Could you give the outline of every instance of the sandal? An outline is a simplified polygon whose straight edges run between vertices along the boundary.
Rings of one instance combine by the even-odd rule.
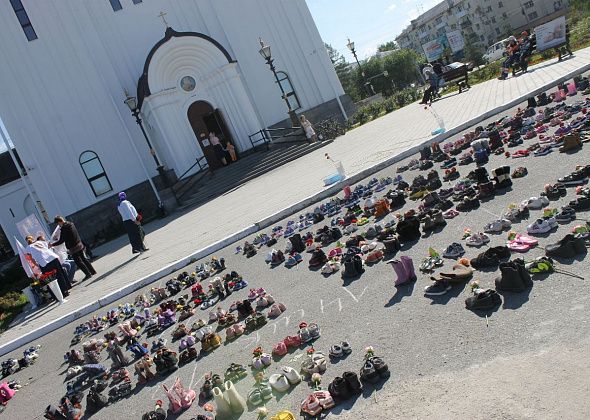
[[[318,399],[311,393],[301,404],[301,411],[312,416],[316,416],[322,411],[322,407]]]
[[[314,395],[318,400],[323,410],[326,410],[334,407],[335,405],[334,401],[329,391],[323,390],[318,390],[313,392]]]

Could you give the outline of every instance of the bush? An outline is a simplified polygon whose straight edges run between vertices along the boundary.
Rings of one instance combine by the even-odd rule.
[[[23,306],[28,302],[25,296],[17,292],[9,292],[0,298],[0,310],[3,312],[8,311],[12,311]]]
[[[360,124],[364,124],[369,121],[369,117],[368,108],[369,107],[365,106],[358,109],[354,117],[354,120]]]

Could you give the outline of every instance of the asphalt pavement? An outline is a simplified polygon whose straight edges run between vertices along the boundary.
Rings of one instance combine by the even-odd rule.
[[[365,347],[370,346],[389,364],[391,375],[388,381],[365,387],[361,396],[333,408],[327,416],[347,419],[434,418],[553,418],[554,410],[546,417],[540,411],[548,402],[532,407],[524,414],[513,409],[518,403],[515,393],[534,401],[533,389],[520,381],[502,382],[502,376],[509,372],[517,376],[520,368],[530,369],[530,355],[561,349],[572,357],[555,358],[561,370],[572,374],[555,386],[577,388],[575,374],[581,349],[586,349],[590,333],[585,280],[557,273],[537,279],[532,290],[519,294],[505,294],[501,307],[486,316],[466,310],[464,300],[469,294],[468,286],[457,286],[443,296],[432,298],[423,296],[423,288],[430,283],[429,275],[419,274],[416,283],[395,288],[393,269],[384,260],[368,268],[359,279],[344,282],[338,273],[326,278],[306,265],[311,254],[306,254],[302,263],[291,269],[280,266],[271,269],[264,261],[266,246],[250,259],[233,251],[239,244],[231,244],[216,255],[225,258],[228,271],[235,270],[255,288],[262,287],[287,307],[286,312],[259,330],[230,343],[224,342],[220,348],[179,369],[175,374],[135,388],[133,395],[84,418],[107,419],[136,419],[151,408],[156,399],[166,400],[162,384],[171,385],[176,375],[198,392],[205,374],[212,371],[222,375],[231,362],[249,365],[253,348],[260,346],[269,353],[276,342],[296,333],[300,322],[317,322],[321,328],[321,337],[312,344],[314,348],[327,354],[330,346],[347,340],[354,351],[344,359],[329,363],[321,384],[325,389],[333,378],[348,370],[358,372],[362,364]],[[586,145],[579,152],[571,154],[552,153],[544,157],[509,158],[492,155],[487,170],[503,165],[528,167],[528,177],[514,180],[512,189],[485,203],[477,210],[459,215],[443,229],[423,238],[410,248],[396,254],[412,256],[416,270],[431,246],[441,253],[451,242],[461,242],[464,229],[481,230],[485,224],[499,217],[509,205],[540,194],[545,184],[571,172],[576,165],[590,163],[590,146]],[[23,387],[8,404],[3,416],[12,419],[40,419],[46,406],[59,400],[64,394],[66,365],[62,364],[64,354],[69,348],[76,322],[53,332],[34,343],[42,345],[37,363],[8,378],[20,380]],[[309,385],[303,382],[284,395],[276,395],[267,405],[271,415],[284,408],[298,414],[300,402],[311,392]],[[433,392],[424,382],[434,381],[442,375],[465,380],[468,385],[453,393],[453,382],[445,382],[448,389],[435,401],[438,412],[432,409],[434,402],[421,392]],[[270,365],[267,375],[277,372],[283,364],[298,368],[308,347],[302,347]],[[589,258],[560,263],[562,269],[587,277],[590,270]],[[567,233],[575,223],[569,223],[539,238],[540,246],[557,241]],[[590,404],[583,398],[562,414],[567,418],[584,418]],[[491,287],[499,271],[477,271],[474,276],[485,287]],[[464,391],[486,400],[486,412],[480,412],[477,405],[466,407]],[[250,375],[237,384],[238,391],[245,397],[255,382]],[[226,309],[236,300],[246,298],[247,288],[233,294],[219,305]],[[195,403],[189,410],[173,418],[189,419],[204,411]],[[530,220],[514,224],[513,229],[525,234],[527,224],[542,213],[532,210]],[[509,387],[510,399],[487,387],[489,383]],[[379,172],[376,177],[394,176],[402,163]],[[506,233],[492,236],[489,246],[501,245],[506,241]],[[563,205],[575,197],[575,191],[568,187],[568,195],[550,206]],[[543,254],[543,249],[536,248],[523,255],[527,261]],[[199,318],[207,319],[207,311],[197,310],[196,315],[184,322],[189,325]],[[421,171],[413,170],[401,174],[409,183]],[[179,344],[171,342],[172,327],[163,333],[175,351]],[[257,416],[252,408],[240,418],[254,420]],[[465,247],[469,259],[483,250]],[[456,167],[465,176],[475,165]],[[21,357],[24,347],[4,357]],[[417,203],[409,200],[401,211],[416,207]],[[129,296],[111,306],[133,301],[134,296]],[[525,140],[524,148],[538,140]],[[295,215],[279,223],[284,226]],[[101,316],[107,312],[103,309],[94,314]],[[442,178],[444,170],[435,164]],[[578,218],[590,218],[587,211]],[[154,283],[163,285],[168,277]],[[580,100],[580,95],[567,101]],[[194,271],[193,263],[186,271]],[[283,239],[276,246],[284,247]],[[450,259],[444,267],[453,265]]]

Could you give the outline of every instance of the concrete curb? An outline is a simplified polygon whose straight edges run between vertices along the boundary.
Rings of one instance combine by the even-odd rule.
[[[495,115],[526,101],[529,97],[537,95],[590,69],[590,63],[565,75],[530,92],[471,119],[443,133],[433,137],[415,146],[410,147],[398,154],[382,161],[320,191],[249,226],[210,245],[180,259],[101,298],[96,301],[54,320],[43,326],[7,343],[0,345],[0,357],[30,342],[114,302],[125,296],[130,294],[141,288],[188,265],[193,261],[203,258],[268,227],[281,220],[337,193],[346,185],[356,183],[416,153],[422,148],[436,141],[440,142],[463,131],[468,128]]]

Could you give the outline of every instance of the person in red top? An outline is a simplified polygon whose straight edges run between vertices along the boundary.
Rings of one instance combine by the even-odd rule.
[[[511,66],[514,62],[518,61],[518,55],[520,46],[515,37],[510,35],[508,43],[506,47],[507,58],[504,62],[502,66],[502,73],[498,80],[504,80],[508,77],[508,73]]]

